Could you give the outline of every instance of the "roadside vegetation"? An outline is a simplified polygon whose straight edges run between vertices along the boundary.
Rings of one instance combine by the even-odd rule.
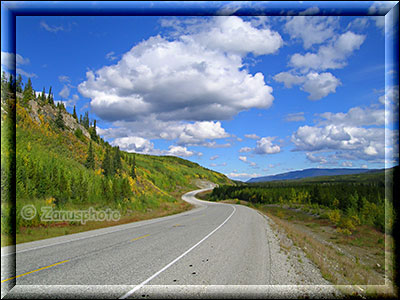
[[[213,200],[236,199],[247,201],[256,204],[283,204],[300,207],[307,212],[319,215],[321,210],[325,211],[323,217],[334,223],[338,230],[350,236],[358,225],[368,225],[380,231],[391,233],[395,216],[393,206],[392,196],[393,168],[374,174],[368,174],[348,175],[312,178],[305,180],[279,181],[233,186],[224,185],[214,189],[208,199]],[[385,186],[386,176],[388,180]]]
[[[125,152],[103,140],[96,132],[96,120],[90,120],[88,112],[78,118],[75,107],[70,115],[62,102],[55,103],[50,87],[49,92],[35,93],[30,80],[23,86],[22,79],[13,80],[2,74],[1,105],[2,109],[1,174],[2,182],[1,223],[2,246],[107,226],[176,213],[189,209],[191,206],[179,198],[183,193],[196,188],[195,181],[200,179],[222,184],[231,184],[226,176],[202,167],[197,164],[177,157],[144,155]],[[41,220],[41,208],[50,206],[58,210],[84,210],[92,207],[97,210],[104,210],[108,208],[119,211],[122,215],[120,222],[89,222],[84,225],[74,222],[50,222]],[[21,209],[28,204],[33,205],[38,213],[30,221],[21,217]],[[15,114],[17,120],[12,119]]]
[[[271,225],[282,229],[293,242],[293,246],[301,248],[310,260],[318,266],[324,278],[336,285],[347,295],[362,295],[385,298],[391,298],[399,293],[395,284],[396,272],[395,242],[393,237],[396,205],[392,201],[397,198],[393,185],[398,179],[398,167],[377,173],[352,175],[318,177],[299,180],[281,181],[252,184],[242,184],[238,186],[221,186],[210,192],[206,192],[199,196],[203,199],[246,205],[260,211],[272,220]],[[287,245],[281,245],[282,249],[286,249]]]

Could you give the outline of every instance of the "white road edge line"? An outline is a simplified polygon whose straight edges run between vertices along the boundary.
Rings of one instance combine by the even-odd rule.
[[[132,226],[131,226],[124,228],[120,228],[112,231],[108,231],[88,236],[85,236],[69,240],[59,242],[51,244],[40,246],[35,247],[8,253],[2,254],[1,253],[1,257],[9,256],[10,255],[17,254],[29,251],[37,250],[43,248],[54,246],[67,243],[95,237],[117,232],[127,230],[146,225],[148,225],[147,223],[145,224],[134,224],[133,222]],[[145,220],[143,221],[148,221],[149,224],[165,221],[165,217],[162,217],[158,219],[153,219]],[[188,211],[182,212],[182,214],[190,214],[196,211],[194,210],[190,210]],[[168,220],[171,218],[175,218],[181,214],[175,214],[177,215],[173,215],[167,216]],[[196,192],[200,191],[201,190],[196,190]],[[186,195],[185,193],[182,197]]]
[[[204,241],[220,228],[231,218],[234,213],[235,213],[236,209],[234,206],[230,205],[234,210],[233,211],[228,217],[227,219],[211,232],[201,240],[185,252],[171,262],[160,270],[144,281],[131,290],[129,291],[121,297],[118,299],[125,299],[131,295],[136,291],[145,285],[150,281],[156,277],[171,266],[182,258],[187,254],[190,252]]]

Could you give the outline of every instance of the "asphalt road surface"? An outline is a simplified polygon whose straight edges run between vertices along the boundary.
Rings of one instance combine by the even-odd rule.
[[[8,298],[25,297],[55,297],[60,294],[65,298],[83,297],[126,298],[137,298],[150,297],[149,288],[153,287],[162,294],[160,287],[171,292],[184,291],[200,296],[206,286],[213,286],[218,294],[218,286],[228,287],[241,285],[263,286],[271,284],[271,254],[269,250],[268,237],[269,226],[264,217],[256,211],[245,206],[207,202],[195,199],[194,194],[208,189],[202,189],[184,194],[183,199],[197,206],[190,211],[175,215],[38,241],[2,248],[2,297]],[[16,261],[15,274],[6,266],[11,264]],[[11,292],[6,292],[16,283]],[[197,288],[187,289],[189,285]]]

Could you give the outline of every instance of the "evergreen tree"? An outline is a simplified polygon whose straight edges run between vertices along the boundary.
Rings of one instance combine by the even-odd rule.
[[[47,102],[52,105],[54,106],[54,100],[52,92],[52,88],[50,85],[49,93],[47,98]]]
[[[66,108],[64,102],[60,101],[61,102],[58,102],[62,111],[66,112]]]
[[[356,191],[348,197],[347,208],[348,209],[352,209],[356,210],[358,209],[358,205],[359,197],[357,191]]]
[[[37,100],[38,96],[37,98],[36,92],[32,87],[32,98],[33,100]]]
[[[28,78],[28,81],[26,85],[25,86],[23,93],[23,103],[26,104],[32,99],[33,92],[32,83],[30,78]]]
[[[62,114],[61,106],[58,104],[57,103],[58,111],[55,123],[56,123],[57,127],[61,129],[62,130],[64,130],[65,126]]]
[[[65,175],[64,169],[60,169],[59,174],[58,183],[58,187],[55,204],[57,205],[55,206],[59,206],[65,203],[68,199],[67,200],[68,196],[67,189],[68,191],[68,184]]]
[[[8,84],[8,91],[10,94],[14,94],[16,90],[16,80],[14,79],[12,74],[10,74]]]
[[[45,91],[45,87],[43,87],[43,90],[40,98],[42,103],[45,104],[46,100]]]
[[[20,93],[22,93],[23,92],[22,87],[23,83],[22,82],[22,77],[19,73],[16,81],[16,91]]]
[[[121,187],[121,194],[122,198],[129,198],[130,194],[131,196],[131,191],[129,182],[127,178],[123,178],[122,180]]]
[[[89,130],[90,135],[91,139],[95,141],[96,142],[98,142],[98,136],[96,130],[96,120],[94,120],[93,125],[93,127],[90,127]]]
[[[98,142],[98,140],[96,132],[94,128],[95,127],[90,127],[89,129],[89,133],[92,140],[96,142]]]
[[[94,170],[95,168],[95,162],[93,152],[92,146],[92,142],[90,141],[89,147],[88,154],[85,164],[85,166],[86,168]]]
[[[136,165],[135,160],[135,156],[134,153],[131,157],[131,171],[130,175],[134,180],[136,177],[136,169],[135,171]]]
[[[82,140],[83,138],[83,134],[82,130],[78,127],[74,132],[75,136],[78,138]]]
[[[103,173],[105,176],[109,176],[113,175],[112,164],[112,160],[111,162],[109,147],[106,147],[106,149],[103,161],[102,160],[102,165]]]
[[[86,111],[82,121],[84,123],[82,124],[88,131],[89,129],[89,113],[87,112]]]
[[[121,158],[120,151],[119,147],[117,146],[114,153],[113,162],[114,171],[119,170],[122,168]]]
[[[113,199],[116,203],[117,202],[121,200],[122,200],[121,197],[122,188],[121,187],[121,181],[114,177],[115,178],[112,178],[113,195]]]
[[[76,108],[74,104],[73,110],[73,114],[74,120],[75,118],[78,122],[78,120],[76,112]]]
[[[1,98],[4,99],[7,97],[8,81],[8,79],[6,74],[3,70],[1,80]]]
[[[83,120],[82,119],[82,115],[80,115],[79,124],[82,124]]]

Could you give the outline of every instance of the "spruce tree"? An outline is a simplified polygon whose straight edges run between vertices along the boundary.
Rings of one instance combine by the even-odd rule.
[[[47,102],[52,105],[54,106],[54,99],[52,93],[52,88],[50,85],[49,93],[47,98]]]
[[[45,105],[46,100],[45,91],[45,87],[43,87],[43,90],[40,98],[43,105],[44,103]]]
[[[112,160],[111,162],[109,147],[106,147],[106,150],[103,161],[102,160],[102,165],[103,173],[105,176],[109,176],[113,175],[112,168]]]
[[[76,108],[74,104],[73,110],[73,114],[74,120],[75,118],[78,122],[78,120],[76,112]]]
[[[90,141],[88,153],[87,160],[86,158],[85,166],[86,168],[94,170],[95,166],[95,162],[93,152],[92,146],[92,142]]]
[[[26,104],[32,99],[33,90],[32,85],[31,79],[29,78],[28,77],[28,81],[26,85],[25,86],[23,93],[23,103]]]
[[[89,129],[89,133],[92,140],[96,142],[98,142],[98,137],[96,133],[96,131],[94,127],[90,127]]]
[[[32,99],[36,101],[37,99],[36,91],[32,88]]]
[[[9,77],[8,88],[8,92],[11,94],[15,94],[16,88],[16,81],[11,73]]]
[[[23,92],[22,87],[23,83],[22,82],[22,77],[19,73],[16,81],[16,91],[20,93],[22,93]]]
[[[61,104],[60,106],[58,102],[57,107],[58,107],[58,111],[55,123],[56,123],[57,127],[61,129],[62,130],[64,130],[65,126],[62,114]]]
[[[96,142],[98,142],[98,137],[96,129],[96,120],[94,120],[93,125],[93,127],[90,127],[89,134],[90,132],[91,139],[95,141]]]
[[[89,113],[87,112],[86,111],[82,121],[84,123],[82,124],[88,131],[89,129],[89,122],[90,124],[89,117]]]
[[[121,158],[120,153],[119,147],[117,146],[114,153],[113,163],[114,171],[115,171],[122,168]]]

